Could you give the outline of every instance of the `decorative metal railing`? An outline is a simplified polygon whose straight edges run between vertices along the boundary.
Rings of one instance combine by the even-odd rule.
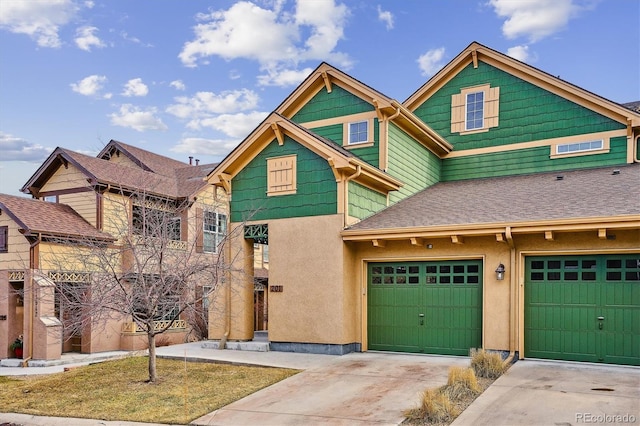
[[[134,322],[129,322],[122,325],[122,332],[127,333],[142,333],[146,331],[143,329]],[[185,320],[174,320],[172,324],[167,328],[170,330],[175,330],[186,329],[187,325]],[[168,320],[163,320],[159,321],[154,321],[154,331],[158,331],[163,329],[167,327],[172,321]]]
[[[60,283],[64,282],[71,283],[91,283],[91,274],[89,273],[60,271],[52,271],[48,273],[48,278],[55,282],[59,282]]]

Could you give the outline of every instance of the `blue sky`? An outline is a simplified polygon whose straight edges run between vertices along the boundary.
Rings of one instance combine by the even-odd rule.
[[[0,192],[19,195],[20,188],[56,146],[95,155],[111,138],[187,162],[190,154],[204,163],[220,161],[323,60],[401,103],[474,40],[620,104],[640,100],[640,3],[636,0],[271,0],[234,1],[122,0],[2,0],[0,7]]]

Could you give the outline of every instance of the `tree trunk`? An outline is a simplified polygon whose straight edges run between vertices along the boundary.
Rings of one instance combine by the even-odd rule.
[[[148,346],[149,350],[148,361],[148,367],[149,377],[148,381],[151,383],[155,383],[157,379],[156,364],[156,353],[155,338],[155,334],[151,333],[148,333]]]

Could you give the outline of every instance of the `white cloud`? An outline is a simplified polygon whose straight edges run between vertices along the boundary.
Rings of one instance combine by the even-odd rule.
[[[222,132],[231,137],[241,139],[247,136],[260,123],[268,116],[268,112],[261,112],[255,111],[250,113],[224,114],[213,117],[199,119],[190,121],[186,126],[192,129],[198,129],[206,127]]]
[[[123,90],[122,95],[126,97],[142,97],[147,95],[149,90],[147,85],[143,83],[141,78],[135,78],[137,79],[132,79],[128,81],[125,85]]]
[[[169,85],[177,90],[184,91],[186,88],[186,86],[182,80],[175,80],[171,82],[170,83]]]
[[[575,17],[580,10],[587,8],[574,3],[575,0],[490,0],[489,3],[499,17],[506,19],[502,27],[503,35],[509,39],[520,37],[526,37],[532,43],[538,41],[563,29],[571,18]]]
[[[523,62],[527,62],[530,58],[529,51],[529,46],[525,45],[520,45],[509,48],[507,51],[507,55],[513,58]]]
[[[207,155],[223,157],[225,156],[236,147],[241,140],[240,139],[228,140],[224,140],[210,139],[190,137],[191,138],[183,138],[177,145],[170,149],[171,151],[198,155]]]
[[[265,9],[250,1],[239,1],[227,10],[221,10],[199,15],[200,23],[194,27],[195,38],[185,43],[179,57],[185,66],[194,67],[200,62],[204,64],[209,56],[218,56],[227,60],[242,58],[257,61],[263,74],[259,81],[266,85],[280,85],[278,78],[270,78],[270,76],[283,76],[290,72],[295,73],[299,62],[307,60],[326,60],[345,68],[351,67],[351,61],[347,54],[335,51],[337,44],[344,36],[344,29],[350,10],[343,4],[336,4],[334,0],[320,0],[308,1],[298,0],[294,13],[282,10],[283,2],[275,2],[272,9]]]
[[[90,26],[84,26],[76,29],[76,35],[75,42],[78,47],[83,50],[87,51],[91,51],[92,46],[98,48],[102,48],[106,46],[95,34],[98,30],[98,28]]]
[[[39,162],[44,161],[53,150],[53,149],[30,143],[24,139],[17,137],[11,135],[0,131],[0,161],[20,161]]]
[[[393,14],[389,11],[383,11],[380,5],[378,5],[377,8],[378,14],[378,18],[381,22],[385,23],[387,30],[390,30],[394,28],[394,18]]]
[[[427,52],[419,57],[417,61],[419,65],[422,75],[427,76],[431,76],[435,74],[444,65],[443,60],[445,52],[445,48],[441,47],[436,49],[432,49]]]
[[[101,95],[102,90],[107,81],[107,76],[91,75],[75,83],[71,83],[70,85],[73,91],[82,95],[87,96],[98,97],[102,97],[107,99],[111,97],[111,94],[109,93]]]
[[[151,130],[159,130],[164,131],[168,129],[161,119],[156,117],[157,109],[155,108],[150,108],[144,109],[128,104],[122,104],[118,113],[114,113],[109,115],[111,119],[111,124],[118,126],[131,128],[140,132]]]
[[[286,87],[299,84],[301,82],[313,71],[313,68],[306,68],[302,70],[298,70],[284,69],[285,70],[271,69],[267,70],[267,73],[258,76],[258,84],[262,86],[273,86]]]
[[[77,6],[70,0],[4,0],[0,9],[0,29],[4,29],[13,33],[29,35],[40,47],[58,48],[62,44],[58,33],[61,27],[69,23],[75,16],[78,10]]]
[[[194,96],[190,97],[182,96],[174,98],[176,103],[167,107],[166,112],[174,115],[180,118],[190,118],[207,117],[213,114],[227,113],[254,109],[257,106],[259,98],[255,92],[246,89],[231,91],[225,91],[218,94],[211,92],[197,92]]]

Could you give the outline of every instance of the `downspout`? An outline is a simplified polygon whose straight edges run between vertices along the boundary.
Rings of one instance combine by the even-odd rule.
[[[509,328],[509,356],[504,360],[504,364],[507,365],[511,363],[515,355],[515,345],[516,323],[515,319],[517,311],[516,306],[517,302],[516,293],[517,286],[516,261],[516,252],[515,243],[511,231],[511,227],[507,226],[505,229],[505,235],[510,251],[510,268],[509,272],[510,276],[510,297],[509,320],[510,325]]]
[[[35,305],[36,301],[33,274],[36,266],[35,251],[35,247],[40,244],[41,236],[39,233],[38,238],[30,244],[30,266],[29,281],[31,293],[29,307],[29,320],[30,324],[29,335],[29,355],[22,360],[21,367],[23,368],[27,367],[28,363],[33,357],[34,337],[35,315]]]

